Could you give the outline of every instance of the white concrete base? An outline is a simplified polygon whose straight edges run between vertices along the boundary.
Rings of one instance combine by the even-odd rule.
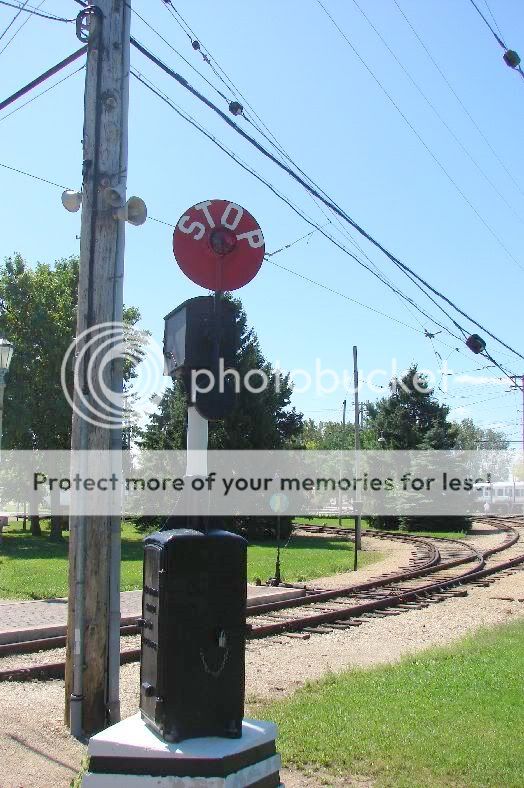
[[[89,742],[88,751],[91,771],[85,774],[81,788],[138,788],[155,785],[161,788],[245,788],[256,784],[279,786],[277,779],[281,761],[273,746],[278,732],[274,723],[249,719],[243,721],[243,736],[237,740],[214,737],[188,739],[177,743],[166,742],[146,726],[138,713],[92,737]]]

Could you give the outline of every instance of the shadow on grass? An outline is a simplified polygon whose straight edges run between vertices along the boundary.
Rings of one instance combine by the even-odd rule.
[[[49,541],[49,534],[48,530],[43,530],[41,536],[32,536],[30,532],[16,531],[10,530],[4,530],[4,538],[0,550],[0,561],[3,557],[15,560],[32,561],[30,560],[67,559],[69,543],[67,531],[62,541]],[[143,557],[143,541],[122,536],[121,548],[122,554],[122,561],[141,561]]]

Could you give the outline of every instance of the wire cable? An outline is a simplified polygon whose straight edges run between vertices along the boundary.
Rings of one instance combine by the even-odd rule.
[[[216,113],[232,128],[266,157],[289,175],[309,192],[351,225],[358,232],[390,259],[405,275],[410,274],[422,285],[438,297],[444,301],[456,311],[500,344],[513,353],[524,360],[524,356],[491,332],[480,323],[470,316],[446,296],[435,288],[408,266],[397,258],[380,243],[354,221],[351,217],[336,204],[313,188],[309,184],[240,127],[208,99],[191,86],[187,81],[154,55],[135,39],[131,37],[131,42],[137,49],[162,70],[174,79],[188,91]],[[165,100],[161,93],[157,93]],[[324,235],[326,231],[321,231]],[[149,89],[153,90],[148,84]],[[363,262],[358,260],[359,264]]]
[[[354,4],[366,21],[376,34],[390,54],[423,99],[460,148],[497,195],[512,212],[519,221],[524,223],[524,220],[506,198],[466,147],[461,140],[443,117],[400,59],[389,45],[384,37],[376,27],[357,1],[353,0]]]
[[[504,42],[495,31],[480,9],[474,1],[475,0],[470,0],[470,2],[476,10],[486,25],[489,29],[496,40],[505,51],[507,48]]]
[[[50,14],[44,13],[37,10],[37,9],[27,5],[25,2],[23,6],[13,3],[6,0],[0,0],[0,5],[1,5],[17,9],[21,12],[27,13],[36,16],[53,21],[56,21],[66,23],[70,23],[76,21],[76,18],[69,19]]]
[[[495,158],[511,180],[520,193],[524,196],[524,191],[514,177],[512,173],[506,166],[493,147],[484,133],[467,108],[464,104],[427,46],[399,4],[398,0],[393,0],[395,5],[432,63],[435,67],[461,107]]]
[[[3,31],[0,35],[0,40],[4,37],[11,27],[16,21],[18,17],[19,17],[23,10],[24,6],[26,6],[29,0],[25,0],[24,4],[23,5],[17,12],[12,19],[7,25]]]
[[[188,60],[155,28],[140,14],[132,7],[127,3],[125,4],[130,7],[132,12],[158,37],[176,54],[197,74],[222,98],[229,104],[231,100],[223,93],[209,80]]]
[[[70,187],[59,184],[50,180],[33,174],[6,164],[0,161],[0,167],[4,167],[4,168],[17,173],[45,183],[54,186],[63,190],[69,189]]]
[[[32,17],[32,15],[28,15],[23,21],[20,25],[15,31],[11,37],[4,45],[0,51],[0,56],[6,50],[14,39],[20,32],[27,23]],[[40,4],[37,6],[37,10],[41,8],[47,0],[41,0]]]
[[[4,109],[18,99],[51,77],[76,60],[87,52],[87,45],[82,47],[33,80],[0,103],[0,111]]]
[[[488,231],[514,263],[524,272],[524,266],[518,261],[492,227],[488,223],[473,204],[458,184],[453,178],[403,112],[390,94],[380,81],[376,75],[366,62],[330,13],[320,0],[316,0],[319,5],[343,38],[382,91],[399,114],[455,189],[475,214]]]
[[[76,74],[85,69],[85,63],[77,69],[73,71],[44,90],[34,96],[30,99],[14,109],[10,112],[0,118],[0,123],[2,122],[12,115],[16,113],[34,101],[52,90]]]
[[[366,264],[330,235],[322,226],[317,224],[265,179],[248,165],[240,160],[237,155],[226,147],[189,115],[183,111],[168,97],[155,86],[147,81],[145,77],[132,69],[131,73],[146,87],[175,111],[185,120],[196,128],[239,165],[267,187],[274,194],[285,203],[306,222],[313,227],[342,251],[354,260],[395,293],[414,307],[428,319],[460,341],[462,341],[462,337],[457,336],[452,331],[426,312],[408,296],[396,288],[376,270]],[[464,333],[464,329],[459,329]]]
[[[194,50],[200,53],[204,61],[213,71],[226,87],[229,90],[242,99],[244,105],[248,107],[259,122],[269,135],[269,139],[258,125],[243,112],[243,117],[253,126],[284,155],[285,154],[278,140],[265,123],[245,96],[212,55],[207,47],[204,47],[201,40],[192,29],[184,18],[173,5],[172,0],[162,0],[166,8],[179,26],[189,38],[192,46]]]
[[[495,31],[480,9],[474,1],[475,0],[470,0],[470,2],[476,10],[494,37],[497,42],[507,54],[508,48],[505,43],[502,39]],[[514,70],[518,72],[524,80],[524,72],[520,66],[521,65],[514,65],[504,58],[506,63]]]

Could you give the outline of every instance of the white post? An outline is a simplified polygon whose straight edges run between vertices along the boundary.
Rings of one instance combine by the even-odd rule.
[[[354,410],[355,432],[355,474],[358,478],[359,468],[359,459],[358,454],[360,450],[360,434],[359,411],[359,395],[358,388],[359,384],[358,367],[357,346],[353,346],[354,385]],[[360,488],[357,488],[356,500],[357,508],[357,515],[355,519],[355,567],[357,563],[357,553],[361,548],[361,516],[359,510],[361,501]]]
[[[124,240],[125,222],[115,216],[115,209],[126,202],[128,99],[131,1],[97,0],[96,6],[83,10],[88,47],[85,88],[83,146],[83,177],[77,336],[103,323],[122,323]],[[120,612],[119,607],[120,543],[120,517],[74,516],[70,523],[70,556],[68,634],[66,666],[66,718],[75,736],[87,735],[119,719],[118,685]],[[73,465],[78,465],[74,450],[106,451],[121,448],[122,422],[111,425],[103,417],[89,421],[84,417],[85,409],[96,403],[92,395],[101,392],[101,368],[93,352],[75,370],[76,389],[72,433]],[[122,362],[116,360],[109,369],[111,391],[118,397],[122,391]],[[91,358],[95,360],[88,374],[86,361]],[[81,403],[80,392],[85,399],[87,406]],[[80,340],[79,351],[86,340]],[[118,330],[114,336],[117,345]]]

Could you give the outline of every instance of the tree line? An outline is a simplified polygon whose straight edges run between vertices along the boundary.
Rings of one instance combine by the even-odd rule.
[[[3,447],[17,449],[69,449],[71,442],[71,410],[63,393],[61,383],[62,360],[75,335],[77,306],[78,258],[72,257],[58,260],[52,265],[41,263],[31,266],[18,254],[6,259],[0,269],[0,334],[11,341],[15,348],[5,395]],[[209,445],[211,449],[264,449],[297,448],[326,450],[354,448],[354,425],[344,426],[338,421],[308,421],[291,405],[292,381],[269,364],[239,299],[232,299],[236,313],[240,339],[235,363],[242,379],[248,371],[256,369],[264,372],[268,384],[261,393],[252,393],[242,386],[233,412],[222,421],[210,424]],[[507,442],[501,433],[479,427],[469,418],[456,423],[449,419],[449,407],[439,402],[414,363],[400,381],[392,383],[388,394],[376,402],[364,402],[360,444],[365,449],[448,449],[507,448]],[[133,428],[133,440],[145,449],[185,449],[186,419],[185,394],[177,381],[165,391],[156,411],[145,426]],[[125,307],[125,320],[130,327],[138,323],[141,314],[136,307]],[[40,534],[39,517],[33,513],[31,528],[34,535]],[[125,376],[127,387],[133,382],[134,370],[128,365]],[[60,538],[61,524],[55,522],[51,538]],[[72,386],[72,369],[67,369],[68,386]]]

